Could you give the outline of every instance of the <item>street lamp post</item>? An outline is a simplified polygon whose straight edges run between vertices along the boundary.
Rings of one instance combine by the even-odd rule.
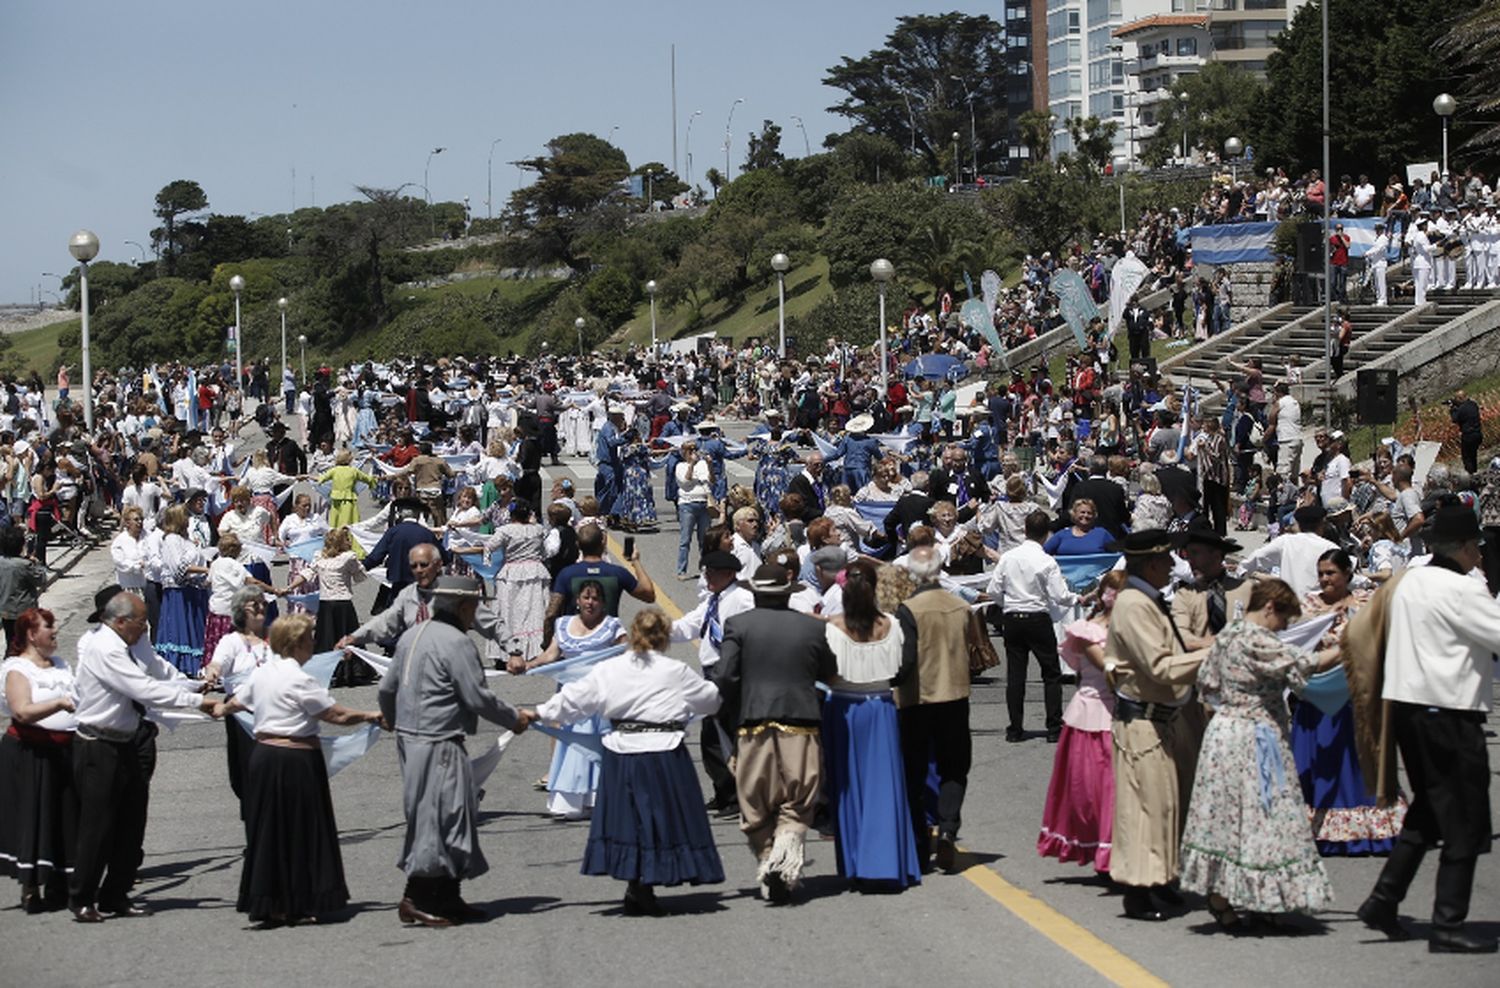
[[[586,321],[584,317],[580,316],[575,319],[574,323],[578,338],[579,352],[580,361],[584,356],[583,333]]]
[[[430,163],[433,157],[447,150],[444,146],[435,147],[428,155],[424,168],[424,176],[423,187],[431,223],[431,232],[435,238],[435,217],[432,213],[432,198],[430,193],[429,184]]]
[[[235,385],[237,389],[242,388],[243,380],[243,365],[241,309],[241,294],[245,286],[245,281],[242,276],[236,274],[229,280],[229,286],[234,294],[235,300]]]
[[[655,297],[657,290],[657,283],[653,280],[649,280],[645,287],[649,298],[651,333],[651,351],[654,359],[657,349],[657,330]]]
[[[69,243],[70,254],[79,262],[81,307],[81,325],[80,336],[82,385],[85,427],[87,431],[93,432],[93,408],[89,321],[89,301],[87,275],[88,262],[98,255],[99,241],[95,234],[87,230],[80,230],[74,234]]]
[[[1237,164],[1244,151],[1244,146],[1242,141],[1236,137],[1229,137],[1224,144],[1224,152],[1231,165],[1232,181],[1237,181]]]
[[[958,143],[960,136],[959,131],[954,131],[951,136],[953,142],[955,157],[955,187],[961,183],[961,165],[959,157]]]
[[[801,131],[804,139],[805,156],[811,157],[810,144],[803,119],[797,115],[791,115],[790,119],[794,121]]]
[[[287,362],[287,339],[286,335],[287,325],[287,310],[289,303],[285,296],[278,298],[277,305],[280,313],[281,333],[281,381],[284,387],[288,369]]]
[[[307,378],[306,373],[306,346],[307,338],[305,334],[299,334],[298,339],[300,350],[300,356],[301,374],[302,382],[305,387]]]
[[[882,401],[888,396],[888,356],[885,305],[887,283],[894,277],[894,267],[889,260],[880,257],[870,265],[870,274],[877,284],[879,292],[879,329],[880,373]]]
[[[492,210],[492,174],[493,152],[495,147],[503,139],[497,138],[491,142],[487,164],[487,196],[486,200],[487,212],[487,219],[493,219]]]
[[[145,249],[143,245],[133,240],[125,240],[124,243],[128,245],[136,247],[140,254],[138,261],[138,263],[144,263],[145,253]]]
[[[1445,179],[1449,171],[1448,150],[1449,126],[1450,120],[1457,108],[1457,103],[1453,96],[1445,92],[1436,97],[1432,104],[1434,112],[1438,114],[1442,121],[1442,173]]]
[[[731,178],[730,154],[732,139],[732,119],[737,106],[746,101],[742,98],[737,98],[731,105],[726,122],[724,141],[724,150],[726,163],[725,176],[726,185]]]
[[[697,109],[690,115],[686,130],[685,151],[685,178],[691,189],[693,185],[693,166],[690,141],[692,124],[696,117],[702,114],[703,110]]]
[[[771,259],[771,266],[778,276],[778,357],[784,359],[786,355],[785,338],[785,292],[784,288],[785,274],[789,269],[790,263],[788,256],[784,253],[778,251]]]
[[[974,94],[968,85],[967,80],[958,76],[950,76],[952,80],[960,83],[964,88],[966,99],[968,104],[971,127],[971,156],[973,160],[973,174],[977,185],[979,172],[977,134],[974,105]]]

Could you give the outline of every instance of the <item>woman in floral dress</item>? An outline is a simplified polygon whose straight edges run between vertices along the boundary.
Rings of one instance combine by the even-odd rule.
[[[791,440],[797,431],[784,432],[779,413],[768,415],[769,434],[751,439],[747,444],[759,457],[753,486],[756,498],[762,504],[774,509],[788,489],[792,475],[790,464],[798,459],[797,451]]]
[[[616,514],[620,517],[621,527],[628,531],[656,528],[657,516],[652,489],[651,472],[652,467],[650,448],[643,443],[637,442],[624,447],[621,451],[624,467],[624,488],[616,504]]]
[[[1182,842],[1181,888],[1208,896],[1210,910],[1223,928],[1230,929],[1243,925],[1242,912],[1270,915],[1321,909],[1334,898],[1328,877],[1311,835],[1289,743],[1289,713],[1283,696],[1285,689],[1301,690],[1310,675],[1332,667],[1338,660],[1337,648],[1315,654],[1279,640],[1276,633],[1300,614],[1300,603],[1285,582],[1271,578],[1255,585],[1245,616],[1225,626],[1199,670],[1197,686],[1214,713],[1203,739]]]
[[[545,527],[535,522],[529,502],[519,499],[511,502],[509,523],[500,525],[494,534],[481,545],[453,547],[456,554],[483,553],[486,563],[495,552],[503,553],[503,561],[495,580],[496,600],[501,625],[506,629],[509,653],[529,660],[542,652],[545,615],[551,582],[545,564]],[[500,658],[491,652],[490,659]]]
[[[1314,837],[1322,855],[1389,854],[1399,833],[1406,808],[1404,799],[1392,807],[1380,808],[1366,790],[1354,740],[1354,714],[1350,702],[1333,714],[1326,714],[1312,703],[1299,703],[1292,720],[1291,742],[1305,801],[1312,816]],[[1302,602],[1304,619],[1334,613],[1334,623],[1318,643],[1319,648],[1337,648],[1349,618],[1370,599],[1370,591],[1351,591],[1349,584],[1353,569],[1352,559],[1340,549],[1325,552],[1317,562],[1320,590],[1310,592]]]

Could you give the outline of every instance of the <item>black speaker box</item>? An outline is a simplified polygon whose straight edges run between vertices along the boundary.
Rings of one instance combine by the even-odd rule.
[[[1397,377],[1395,371],[1386,369],[1365,369],[1357,371],[1357,416],[1362,424],[1394,424],[1397,419]]]

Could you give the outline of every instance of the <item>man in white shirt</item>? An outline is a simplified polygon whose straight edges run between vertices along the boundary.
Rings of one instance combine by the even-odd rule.
[[[1247,576],[1258,572],[1277,575],[1290,586],[1300,601],[1310,592],[1319,588],[1317,561],[1323,553],[1340,547],[1322,535],[1326,512],[1320,505],[1313,504],[1298,508],[1294,514],[1298,532],[1283,534],[1265,544],[1242,560],[1239,575]]]
[[[1276,382],[1274,392],[1276,398],[1270,414],[1270,423],[1274,430],[1277,446],[1276,471],[1284,478],[1294,480],[1300,474],[1303,443],[1300,402],[1291,394],[1289,385],[1285,380]]]
[[[69,888],[69,905],[77,922],[100,923],[106,914],[141,917],[150,911],[132,903],[128,897],[139,867],[146,824],[149,785],[136,738],[145,707],[194,708],[210,714],[216,704],[200,695],[205,684],[187,680],[151,650],[142,637],[148,625],[145,602],[115,586],[98,595],[109,599],[89,620],[103,623],[80,637],[76,709],[78,728],[73,747],[73,774],[79,802],[79,824]]]
[[[1329,436],[1326,450],[1329,454],[1320,478],[1320,498],[1324,508],[1329,509],[1335,500],[1348,500],[1352,489],[1352,480],[1350,476],[1351,463],[1347,453],[1347,445],[1343,432],[1335,429]]]
[[[1381,307],[1388,306],[1387,274],[1390,239],[1386,232],[1385,224],[1377,223],[1374,228],[1375,237],[1366,255],[1368,267],[1374,286],[1376,298],[1375,305]]]
[[[1068,587],[1057,561],[1041,548],[1051,533],[1051,515],[1038,509],[1027,516],[1025,523],[1026,541],[1001,557],[988,588],[1002,616],[1007,666],[1006,696],[1009,718],[1006,740],[1013,743],[1026,740],[1022,725],[1028,657],[1035,654],[1042,678],[1048,743],[1057,743],[1062,725],[1061,676],[1052,609],[1076,606],[1079,598]]]
[[[1413,277],[1414,307],[1425,306],[1427,291],[1433,279],[1433,255],[1430,241],[1427,235],[1428,221],[1424,217],[1415,219],[1412,229],[1405,235],[1410,258],[1410,269]]]
[[[699,640],[698,658],[704,676],[709,677],[719,660],[723,638],[723,625],[730,617],[754,609],[754,595],[736,581],[742,565],[732,553],[716,550],[705,554],[702,563],[707,592],[697,606],[672,623],[671,640],[675,642]],[[700,730],[700,748],[704,768],[714,786],[714,793],[708,804],[709,810],[723,816],[733,816],[738,810],[738,801],[733,774],[727,764],[733,746],[716,720],[705,720]]]
[[[1430,952],[1493,953],[1498,949],[1495,937],[1472,934],[1464,929],[1478,854],[1489,852],[1492,834],[1485,721],[1491,705],[1494,651],[1500,641],[1500,606],[1483,585],[1465,575],[1482,562],[1479,522],[1471,510],[1460,506],[1437,510],[1427,536],[1434,556],[1431,565],[1406,570],[1389,596],[1382,700],[1392,702],[1391,720],[1412,793],[1400,836],[1371,894],[1357,911],[1363,922],[1397,940],[1410,936],[1400,922],[1397,910],[1429,847],[1441,844],[1429,946]]]
[[[1367,175],[1361,175],[1359,182],[1354,188],[1352,194],[1352,202],[1357,215],[1362,216],[1373,215],[1376,190]]]

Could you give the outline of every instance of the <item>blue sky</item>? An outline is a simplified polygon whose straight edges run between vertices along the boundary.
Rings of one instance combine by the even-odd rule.
[[[0,129],[8,146],[0,161],[5,203],[0,251],[0,302],[24,302],[59,285],[43,271],[65,272],[70,234],[84,226],[99,234],[102,260],[130,260],[138,254],[126,239],[149,245],[154,194],[168,182],[182,177],[200,182],[215,213],[270,213],[352,199],[355,185],[421,184],[429,150],[446,147],[431,163],[429,188],[435,200],[470,198],[474,215],[485,216],[487,157],[495,137],[493,182],[496,213],[519,180],[512,160],[540,153],[548,138],[576,131],[610,134],[634,164],[673,161],[669,45],[677,44],[678,169],[684,170],[688,119],[701,108],[690,134],[695,173],[725,162],[722,149],[727,114],[734,100],[732,163],[737,173],[748,134],[768,118],[783,126],[783,152],[802,155],[803,139],[791,115],[801,115],[815,152],[825,134],[846,129],[841,119],[824,112],[841,94],[820,85],[826,67],[879,46],[901,15],[954,9],[954,4],[903,0],[725,3],[461,2],[457,0],[221,3],[5,0],[0,5]]]

